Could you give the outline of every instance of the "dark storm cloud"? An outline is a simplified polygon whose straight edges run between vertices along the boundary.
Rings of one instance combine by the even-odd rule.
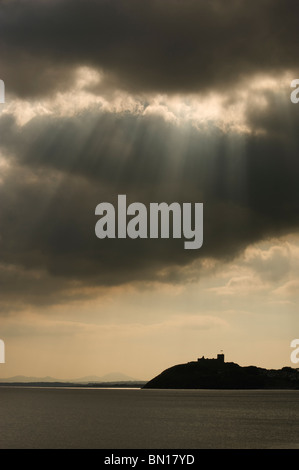
[[[4,287],[1,299],[18,298],[28,302],[49,303],[67,298],[86,286],[108,286],[134,281],[163,280],[178,282],[182,275],[176,269],[202,257],[213,257],[223,260],[231,259],[252,242],[298,230],[299,220],[298,109],[286,96],[256,91],[268,102],[262,110],[253,99],[246,116],[251,134],[241,135],[232,131],[226,133],[211,125],[199,130],[186,123],[182,125],[171,124],[156,116],[140,116],[127,113],[112,114],[93,108],[71,117],[46,116],[34,118],[24,126],[18,126],[13,116],[3,114],[0,120],[0,149],[10,165],[1,174],[0,197],[0,281]],[[5,80],[7,93],[11,92],[23,97],[41,97],[70,88],[77,66],[87,65],[104,72],[104,81],[98,90],[123,88],[133,92],[156,91],[170,93],[230,89],[226,96],[233,96],[233,85],[258,73],[277,73],[296,68],[299,45],[297,34],[298,2],[274,0],[248,1],[150,0],[102,1],[64,0],[22,1],[11,0],[1,3],[0,18],[1,79]],[[94,229],[97,218],[94,213],[97,204],[104,201],[116,203],[117,194],[127,194],[129,202],[204,202],[204,244],[200,250],[184,250],[183,240],[100,240],[95,237]]]
[[[250,80],[251,74],[263,72],[274,74],[289,69],[296,69],[299,47],[297,19],[299,15],[299,3],[294,1],[266,0],[251,2],[244,0],[162,0],[127,0],[123,2],[116,0],[100,0],[96,1],[82,0],[12,0],[1,3],[0,26],[1,77],[7,82],[7,89],[23,96],[40,95],[65,89],[70,85],[74,68],[83,65],[88,65],[105,72],[106,86],[127,89],[134,91],[185,92],[224,88],[232,85],[242,79]]]
[[[47,281],[47,277],[60,279],[59,296],[69,287],[69,282],[76,281],[79,286],[115,285],[138,280],[178,280],[180,275],[172,277],[176,266],[186,266],[196,258],[213,257],[223,260],[231,259],[252,242],[289,233],[299,228],[299,191],[298,134],[294,131],[299,125],[298,108],[283,97],[269,93],[267,106],[263,111],[250,107],[247,118],[255,133],[245,136],[232,132],[226,134],[213,126],[203,132],[189,125],[179,126],[165,122],[162,118],[124,114],[120,115],[90,110],[73,117],[37,117],[22,127],[17,126],[12,116],[3,116],[0,121],[1,147],[11,166],[4,174],[0,190],[1,249],[0,264],[18,266],[24,270],[41,270],[48,275],[42,277],[40,291],[55,290],[55,283]],[[184,250],[183,240],[100,240],[95,237],[94,229],[97,218],[94,213],[97,204],[104,201],[116,203],[117,194],[127,194],[129,202],[200,202],[204,202],[204,246],[199,250]],[[170,278],[160,273],[165,269],[172,273]],[[293,126],[285,125],[286,115]],[[280,128],[280,133],[275,132],[276,127]]]

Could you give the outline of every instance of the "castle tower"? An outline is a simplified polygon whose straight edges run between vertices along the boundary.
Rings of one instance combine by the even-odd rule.
[[[217,354],[217,361],[221,362],[222,363],[226,362],[224,360],[224,355],[222,352],[221,354]]]

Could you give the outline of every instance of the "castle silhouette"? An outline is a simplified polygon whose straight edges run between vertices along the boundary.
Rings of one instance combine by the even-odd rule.
[[[198,362],[211,361],[217,361],[219,363],[224,363],[225,361],[225,357],[223,353],[219,353],[221,354],[217,354],[217,358],[211,358],[213,359],[205,358],[203,355],[202,357],[197,359]]]

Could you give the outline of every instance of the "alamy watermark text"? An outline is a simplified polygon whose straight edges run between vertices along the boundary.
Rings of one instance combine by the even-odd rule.
[[[5,345],[3,340],[1,338],[0,340],[0,363],[5,363]]]
[[[144,204],[135,202],[127,206],[126,195],[118,195],[117,214],[113,204],[106,202],[101,203],[96,206],[95,214],[102,217],[97,222],[95,226],[95,234],[99,239],[112,238],[128,238],[135,239],[140,238],[144,239],[149,238],[153,239],[162,238],[166,239],[171,237],[170,225],[172,219],[172,238],[183,238],[188,241],[184,242],[184,249],[200,249],[203,243],[203,203],[194,203],[194,214],[191,203],[183,203],[181,208],[180,203],[174,202],[168,205],[166,202],[158,203],[149,203],[149,212]],[[132,216],[127,221],[127,216]]]
[[[296,348],[292,351],[290,359],[292,363],[296,364],[299,363],[299,339],[295,339],[293,340],[292,340],[290,345],[291,347],[292,348]]]
[[[0,79],[0,102],[1,104],[5,103],[5,86],[4,81]]]

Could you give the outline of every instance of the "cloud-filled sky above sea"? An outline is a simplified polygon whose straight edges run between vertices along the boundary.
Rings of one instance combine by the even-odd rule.
[[[0,106],[0,294],[1,336],[5,341],[8,361],[1,368],[1,376],[20,374],[68,377],[120,371],[145,380],[164,368],[205,355],[215,356],[222,348],[230,361],[276,368],[290,364],[290,341],[298,336],[299,229],[299,107],[290,102],[291,81],[299,76],[297,22],[299,5],[289,1],[263,0],[259,2],[174,0],[157,1],[7,0],[0,5],[0,77],[6,85],[6,103]],[[95,235],[95,206],[102,201],[116,203],[118,194],[126,194],[129,202],[204,202],[204,243],[200,250],[184,250],[182,240],[124,239],[99,240]]]

